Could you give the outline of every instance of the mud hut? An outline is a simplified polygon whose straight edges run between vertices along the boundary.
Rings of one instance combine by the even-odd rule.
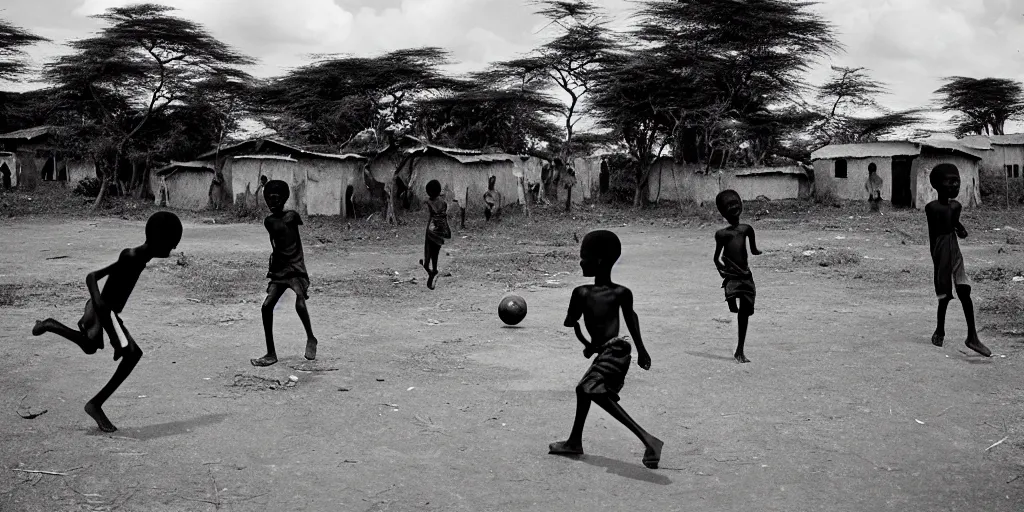
[[[357,205],[369,202],[371,198],[364,181],[363,169],[366,161],[364,157],[352,154],[334,155],[299,150],[293,156],[269,155],[238,155],[230,159],[233,199],[235,204],[251,207],[263,204],[256,193],[260,186],[260,177],[265,176],[270,180],[280,180],[289,184],[290,196],[285,208],[295,210],[302,215],[337,215],[356,216]]]
[[[210,205],[210,191],[212,180],[214,176],[214,169],[205,162],[197,161],[195,162],[174,162],[154,172],[156,178],[153,182],[153,191],[157,205],[186,210],[204,210]]]

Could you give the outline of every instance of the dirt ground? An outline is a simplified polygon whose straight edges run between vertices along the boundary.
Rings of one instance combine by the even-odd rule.
[[[751,365],[732,361],[736,335],[711,258],[717,221],[707,211],[630,215],[617,211],[583,210],[574,219],[509,217],[496,227],[474,222],[445,245],[437,291],[429,291],[416,263],[422,252],[420,223],[387,230],[312,218],[302,232],[313,286],[308,304],[320,346],[316,362],[302,360],[303,334],[288,293],[275,315],[279,364],[255,369],[248,362],[264,352],[260,313],[269,243],[261,225],[209,223],[187,215],[184,239],[171,258],[150,263],[122,317],[146,354],[133,374],[104,407],[119,432],[102,434],[81,408],[114,371],[109,349],[88,357],[57,336],[31,337],[33,321],[49,315],[73,326],[86,299],[85,274],[114,260],[119,250],[142,242],[143,223],[136,218],[17,216],[0,221],[0,355],[7,363],[0,375],[0,511],[192,510],[513,511],[642,510],[874,511],[939,510],[1021,511],[1024,506],[1024,283],[1011,280],[1024,273],[1021,212],[972,211],[964,217],[972,236],[963,244],[968,272],[974,279],[981,337],[996,354],[990,360],[964,353],[965,321],[958,302],[950,304],[945,348],[930,345],[936,307],[921,212],[889,212],[883,217],[865,217],[858,208],[804,211],[798,207],[749,204],[747,210],[764,255],[751,259],[759,294],[746,349]],[[570,329],[561,327],[571,287],[585,282],[577,266],[578,236],[595,227],[617,231],[625,247],[612,278],[633,289],[645,343],[654,359],[650,372],[632,365],[620,403],[639,423],[666,442],[660,470],[648,470],[640,463],[643,447],[628,431],[595,406],[584,434],[585,457],[573,459],[547,455],[547,444],[567,437],[575,407],[573,387],[588,364]],[[509,289],[526,297],[530,314],[517,328],[503,327],[496,315],[497,302]]]

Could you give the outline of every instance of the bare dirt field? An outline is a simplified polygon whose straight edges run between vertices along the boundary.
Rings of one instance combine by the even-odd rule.
[[[420,217],[397,229],[362,221],[308,219],[303,234],[312,287],[308,306],[321,347],[315,363],[302,359],[304,337],[288,292],[275,312],[279,364],[257,369],[248,362],[264,352],[260,312],[269,244],[262,225],[186,215],[184,238],[172,257],[150,263],[122,317],[146,355],[104,409],[120,431],[104,435],[81,409],[116,368],[109,349],[90,356],[56,336],[31,337],[33,321],[50,315],[73,326],[87,298],[84,275],[113,261],[121,249],[142,243],[144,213],[93,216],[17,215],[0,219],[0,356],[7,362],[0,374],[0,511],[188,510],[515,511],[635,510],[770,511],[1021,511],[1024,507],[1024,281],[1024,237],[1021,211],[981,210],[964,215],[971,236],[963,245],[968,273],[974,280],[981,338],[995,353],[991,360],[966,353],[964,317],[958,302],[950,304],[945,348],[930,345],[936,308],[922,212],[902,211],[869,218],[860,205],[836,208],[750,203],[745,210],[765,254],[751,259],[759,294],[746,349],[751,365],[732,361],[737,322],[728,312],[711,258],[719,220],[706,208],[635,213],[586,207],[569,218],[538,210],[532,223],[515,214],[492,226],[474,219],[444,247],[437,291],[429,291],[416,261],[423,254]],[[584,436],[585,456],[575,459],[546,455],[548,443],[567,437],[575,408],[574,385],[588,364],[571,330],[561,327],[571,288],[585,282],[577,266],[578,237],[595,228],[613,229],[623,240],[623,255],[612,276],[635,292],[643,336],[654,361],[649,372],[632,365],[620,403],[638,422],[666,443],[660,470],[641,466],[642,444],[604,412],[593,407]],[[526,297],[530,313],[518,328],[503,327],[496,315],[498,300],[510,289]]]

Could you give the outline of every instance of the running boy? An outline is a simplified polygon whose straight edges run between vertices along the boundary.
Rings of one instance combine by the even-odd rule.
[[[638,317],[633,309],[633,296],[629,288],[611,282],[610,272],[621,253],[621,244],[616,235],[609,231],[599,230],[588,233],[581,242],[580,263],[584,276],[596,278],[594,283],[577,287],[572,293],[564,326],[573,327],[577,337],[584,345],[584,357],[596,356],[593,363],[576,387],[577,405],[575,420],[568,440],[549,444],[549,453],[559,455],[583,455],[582,433],[591,402],[595,403],[635,434],[646,448],[642,461],[647,468],[657,469],[664,443],[643,429],[617,404],[631,360],[631,346],[627,337],[619,337],[619,315],[620,309],[630,334],[637,345],[638,365],[645,370],[650,370],[651,359],[642,342],[639,328]],[[579,324],[582,315],[591,338],[590,342],[585,338]]]
[[[991,357],[991,351],[980,342],[976,330],[970,282],[966,275],[957,237],[964,239],[969,235],[960,221],[962,206],[955,198],[959,195],[960,177],[958,169],[953,164],[940,164],[934,168],[930,174],[931,185],[938,192],[938,199],[927,204],[925,210],[928,224],[930,248],[934,266],[934,285],[939,301],[937,313],[937,327],[932,337],[932,343],[937,346],[943,346],[945,316],[948,304],[953,298],[953,289],[955,283],[956,294],[962,304],[969,332],[965,341],[967,347],[987,357]]]
[[[425,185],[428,196],[426,203],[429,213],[425,239],[424,258],[418,262],[428,273],[427,287],[433,291],[436,277],[438,273],[437,266],[439,254],[445,239],[451,238],[451,231],[447,217],[447,203],[440,196],[442,187],[437,180],[432,180]],[[433,269],[429,268],[432,262]]]
[[[140,246],[123,250],[114,264],[87,274],[86,282],[90,298],[85,304],[84,313],[79,321],[77,331],[51,318],[36,322],[31,334],[38,336],[46,332],[51,332],[74,342],[87,354],[93,354],[104,347],[103,339],[105,332],[114,351],[112,359],[121,361],[110,380],[85,406],[85,412],[95,420],[100,430],[113,433],[117,429],[106,416],[101,407],[131,373],[143,354],[141,350],[126,329],[119,315],[123,310],[143,270],[152,258],[167,258],[180,241],[182,234],[182,226],[179,219],[171,212],[157,212],[150,217],[145,228],[146,242]],[[97,282],[105,277],[102,291]]]
[[[749,268],[746,243],[749,238],[751,254],[760,256],[761,252],[757,249],[754,230],[751,226],[739,223],[743,205],[739,194],[732,190],[726,190],[719,193],[716,198],[716,204],[721,214],[729,222],[729,226],[718,230],[715,234],[716,247],[713,259],[723,281],[722,287],[731,312],[737,313],[739,331],[738,344],[734,356],[739,363],[750,363],[743,352],[749,317],[753,315],[756,292],[755,285]]]
[[[273,314],[276,304],[287,289],[292,289],[296,296],[295,308],[307,335],[305,354],[306,360],[315,360],[318,342],[313,334],[306,304],[308,297],[309,279],[304,262],[304,258],[298,226],[303,224],[299,214],[293,210],[284,211],[284,206],[290,194],[288,184],[279,180],[269,180],[263,188],[265,200],[272,213],[265,219],[264,224],[269,234],[272,249],[267,276],[270,280],[267,289],[267,296],[261,309],[267,348],[267,354],[260,358],[250,360],[252,365],[261,367],[272,365],[278,361],[273,337]]]

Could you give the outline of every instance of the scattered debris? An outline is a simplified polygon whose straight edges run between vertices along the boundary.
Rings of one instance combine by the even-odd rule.
[[[732,322],[732,319],[728,317],[714,317],[713,320],[720,323],[724,323],[727,324]]]
[[[407,391],[411,391],[411,390],[415,389],[414,385],[413,387],[409,387],[407,390]]]
[[[49,257],[45,259],[47,260],[55,260],[68,258],[70,256],[62,255],[61,256]]]
[[[346,387],[339,387],[338,390],[340,392],[346,392],[350,391],[350,388]]]
[[[386,380],[383,378],[376,378],[376,381],[379,382],[383,382]]]
[[[914,420],[919,424],[924,425],[925,423],[923,421],[916,419]]]
[[[30,470],[14,468],[13,467],[12,471],[28,473],[37,474],[51,475],[56,476],[68,476],[68,473],[59,472],[42,470]],[[75,468],[69,471],[73,471],[81,468]]]
[[[1007,436],[998,441],[987,448],[985,450],[986,452],[999,445],[1006,441],[1009,437]]]

